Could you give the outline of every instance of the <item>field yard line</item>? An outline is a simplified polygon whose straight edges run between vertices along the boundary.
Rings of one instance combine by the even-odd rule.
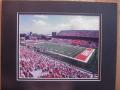
[[[55,43],[47,42],[49,43],[58,45],[63,46],[73,47],[78,48],[86,48],[84,47],[80,47],[67,44],[62,45],[64,44]]]

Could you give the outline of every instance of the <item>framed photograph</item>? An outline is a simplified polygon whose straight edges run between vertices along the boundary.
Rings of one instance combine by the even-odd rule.
[[[17,54],[18,59],[17,62],[17,79],[20,80],[84,80],[100,80],[101,75],[100,66],[101,61],[99,57],[100,57],[100,35],[101,30],[100,29],[100,21],[101,16],[99,15],[90,14],[70,13],[57,13],[53,12],[43,13],[45,12],[39,13],[33,13],[18,12],[18,22],[17,47]]]
[[[54,88],[63,87],[59,90],[69,89],[74,90],[74,89],[93,90],[115,90],[116,53],[116,49],[117,15],[117,8],[116,10],[117,5],[114,3],[104,3],[72,2],[58,1],[60,2],[54,1],[20,1],[3,1],[2,36],[2,77],[3,81],[2,86],[3,86],[3,90],[7,88],[16,88],[20,90],[27,89],[31,90],[36,89],[42,88],[42,86],[50,89]],[[50,85],[56,85],[54,86]]]

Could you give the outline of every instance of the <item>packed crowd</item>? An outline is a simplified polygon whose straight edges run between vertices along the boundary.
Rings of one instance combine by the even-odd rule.
[[[83,40],[79,40],[75,39],[77,40],[73,39],[65,39],[53,38],[51,41],[55,43],[62,43],[67,44],[78,45],[83,47],[96,48],[98,47],[97,43],[92,41]]]
[[[84,70],[71,65],[67,63],[63,62],[51,57],[45,55],[34,51],[33,49],[28,49],[28,48],[24,46],[20,46],[19,51],[20,51],[19,58],[19,78],[35,78],[39,79],[40,77],[40,79],[49,78],[73,78],[84,79],[88,78],[89,79],[93,78],[93,74]]]

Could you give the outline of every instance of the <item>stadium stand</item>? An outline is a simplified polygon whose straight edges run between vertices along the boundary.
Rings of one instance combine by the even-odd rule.
[[[44,78],[42,79],[47,78],[72,78],[77,79],[81,78],[84,79],[89,78],[87,79],[94,78],[94,75],[90,72],[84,70],[80,68],[75,67],[67,63],[57,60],[54,58],[47,56],[43,54],[40,54],[36,52],[32,49],[29,49],[24,46],[21,46],[20,49],[19,64],[20,65],[19,72],[20,72],[19,74],[19,78]]]
[[[24,39],[24,35],[21,35],[19,50],[19,78],[28,78],[43,79],[47,78],[48,79],[53,79],[55,78],[60,79],[58,78],[65,79],[97,79],[99,75],[98,74],[98,57],[99,33],[98,31],[88,30],[64,30],[56,34],[48,39],[46,39],[46,37],[37,39],[36,35],[35,34],[36,39],[31,39],[28,34],[29,39],[28,37],[26,40],[26,36]],[[86,59],[82,59],[80,58],[86,58]],[[87,63],[85,60],[87,59]],[[32,35],[33,34],[29,35],[32,36]]]
[[[89,37],[94,38],[98,38],[99,36],[99,31],[95,30],[64,30],[60,32],[56,35],[59,36],[69,36],[82,37],[86,37],[91,38]]]
[[[98,44],[96,42],[88,40],[82,40],[78,39],[80,40],[76,39],[64,39],[58,38],[54,38],[50,41],[54,43],[68,44],[82,46],[83,47],[96,48],[98,47]]]

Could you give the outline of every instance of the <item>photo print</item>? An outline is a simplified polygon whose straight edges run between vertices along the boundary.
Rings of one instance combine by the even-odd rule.
[[[61,80],[82,81],[100,81],[101,75],[101,65],[100,52],[101,38],[100,19],[100,15],[96,15],[72,14],[36,14],[18,13],[17,24],[18,22],[18,26],[17,33],[18,31],[17,40],[17,57],[18,55],[17,62],[17,80],[23,81],[26,80],[35,81],[54,80]]]

